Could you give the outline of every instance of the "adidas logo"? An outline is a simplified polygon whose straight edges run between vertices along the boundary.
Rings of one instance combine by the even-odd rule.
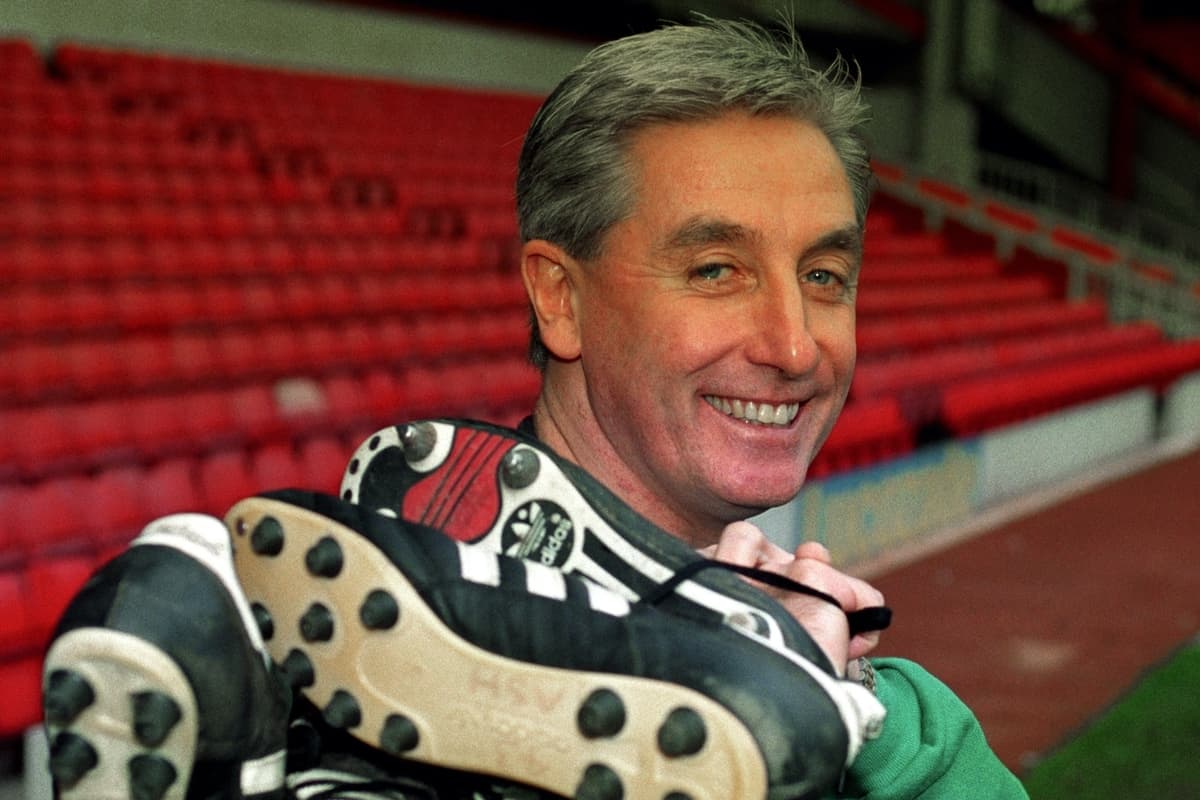
[[[504,527],[502,547],[505,554],[541,563],[547,566],[558,567],[562,565],[571,551],[571,546],[574,536],[574,524],[562,508],[553,502],[543,500],[528,502],[520,506],[509,518]]]

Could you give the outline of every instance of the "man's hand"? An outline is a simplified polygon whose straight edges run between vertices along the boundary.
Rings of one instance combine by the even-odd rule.
[[[847,663],[870,652],[877,646],[880,636],[878,631],[858,635],[850,639],[846,613],[869,607],[883,605],[884,595],[867,583],[840,572],[832,566],[829,551],[817,542],[802,543],[792,555],[771,542],[761,530],[749,522],[735,522],[725,527],[717,544],[701,551],[703,555],[718,560],[775,572],[828,594],[839,601],[841,610],[818,598],[756,584],[779,601],[808,631],[842,674]]]

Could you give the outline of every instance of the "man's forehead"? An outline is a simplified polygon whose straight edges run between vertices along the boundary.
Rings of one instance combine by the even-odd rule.
[[[762,231],[730,219],[704,214],[694,214],[668,231],[660,244],[660,249],[667,251],[691,249],[716,244],[758,246],[765,242],[766,236]],[[863,232],[858,222],[848,221],[843,224],[834,224],[827,230],[818,233],[811,241],[804,243],[804,255],[812,252],[834,250],[846,252],[860,258],[862,250]]]

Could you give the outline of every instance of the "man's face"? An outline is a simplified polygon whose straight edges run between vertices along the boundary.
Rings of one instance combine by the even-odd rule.
[[[792,119],[731,114],[710,122],[657,125],[635,135],[630,150],[637,200],[630,216],[608,231],[600,258],[573,271],[579,343],[587,396],[584,412],[592,414],[603,445],[583,448],[594,462],[583,465],[629,494],[668,505],[682,523],[701,518],[731,520],[788,501],[800,490],[808,465],[844,404],[855,361],[854,304],[861,240],[850,189],[842,167],[828,140],[813,126]]]

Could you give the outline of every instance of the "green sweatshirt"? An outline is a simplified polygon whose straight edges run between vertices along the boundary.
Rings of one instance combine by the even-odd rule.
[[[903,659],[885,658],[872,661],[877,673],[876,694],[888,712],[880,738],[867,742],[847,773],[839,798],[866,800],[1025,800],[1028,796],[1018,779],[1003,765],[989,747],[979,723],[968,707],[943,683],[915,663]]]

